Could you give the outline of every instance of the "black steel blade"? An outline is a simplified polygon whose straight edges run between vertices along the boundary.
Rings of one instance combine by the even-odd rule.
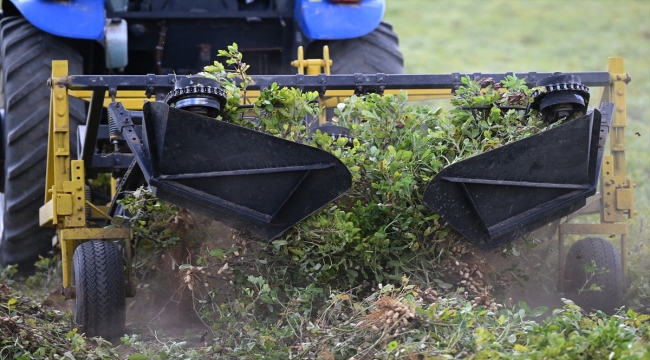
[[[237,229],[247,230],[267,240],[275,238],[297,223],[339,197],[351,187],[351,176],[344,164],[333,155],[317,148],[282,139],[221,121],[173,108],[163,103],[146,103],[143,109],[144,122],[143,139],[152,163],[152,174],[147,181],[158,197],[165,200],[211,217]]]
[[[443,169],[428,185],[424,195],[424,202],[476,246],[484,250],[491,249],[510,242],[536,229],[573,212],[584,206],[587,197],[595,194],[606,139],[611,119],[611,104],[603,104],[605,117],[597,110],[587,115],[530,137],[464,160]]]

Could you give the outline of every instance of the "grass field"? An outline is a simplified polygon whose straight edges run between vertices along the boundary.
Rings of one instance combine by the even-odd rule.
[[[387,0],[386,20],[393,24],[395,32],[400,36],[400,46],[405,58],[405,73],[494,72],[510,72],[600,71],[605,70],[608,56],[624,56],[627,73],[633,78],[628,88],[628,170],[631,178],[639,184],[636,193],[636,204],[641,213],[650,214],[650,185],[645,181],[650,175],[650,1],[579,0],[575,1],[544,0],[526,1],[503,0]],[[599,94],[598,90],[592,89],[592,94]]]

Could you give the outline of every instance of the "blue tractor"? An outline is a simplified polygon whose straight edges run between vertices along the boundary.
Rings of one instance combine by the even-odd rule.
[[[52,249],[53,230],[39,227],[39,208],[43,205],[46,164],[50,92],[45,84],[51,73],[52,60],[68,60],[71,74],[193,74],[214,61],[218,50],[236,42],[250,67],[249,73],[253,75],[296,73],[290,64],[300,46],[304,46],[306,58],[320,58],[323,45],[328,45],[333,59],[332,74],[371,73],[403,73],[403,59],[398,47],[398,39],[391,26],[382,21],[385,9],[385,0],[37,0],[2,0],[2,18],[0,25],[0,104],[2,143],[0,150],[0,233],[0,264],[29,264]],[[69,107],[71,134],[76,134],[76,125],[85,124],[88,104],[81,99],[71,99]],[[72,149],[76,148],[77,139],[71,135]]]

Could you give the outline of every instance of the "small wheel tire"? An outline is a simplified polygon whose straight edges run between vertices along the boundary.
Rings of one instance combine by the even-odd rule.
[[[587,311],[600,310],[610,315],[614,314],[623,304],[624,285],[623,280],[623,271],[619,254],[612,243],[601,238],[589,237],[575,242],[570,248],[565,262],[564,279],[564,290],[565,296]],[[591,278],[584,267],[593,261],[595,262],[595,273]],[[601,290],[590,290],[593,283]]]
[[[74,279],[76,287],[75,314],[75,322],[82,327],[87,337],[98,336],[108,339],[114,339],[124,334],[124,328],[126,315],[125,300],[125,287],[123,263],[121,254],[117,246],[113,242],[98,240],[91,240],[78,246],[73,256],[74,274]]]
[[[68,59],[69,74],[83,74],[83,57],[62,39],[43,32],[18,15],[4,18],[0,22],[0,89],[2,102],[0,106],[4,111],[2,141],[4,166],[1,172],[0,187],[5,196],[0,212],[4,226],[0,240],[0,264],[19,264],[29,266],[41,255],[46,255],[52,248],[53,229],[39,227],[39,208],[44,204],[46,161],[48,138],[50,99],[50,90],[45,83],[51,75],[52,60]],[[85,104],[82,99],[69,98],[71,153],[76,149],[76,129],[78,124],[85,123]]]

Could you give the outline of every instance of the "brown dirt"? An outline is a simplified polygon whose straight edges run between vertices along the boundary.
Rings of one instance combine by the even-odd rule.
[[[178,267],[183,264],[189,264],[196,265],[197,256],[205,255],[206,249],[220,248],[226,250],[235,244],[232,229],[222,223],[194,215],[193,227],[181,231],[182,243],[164,252],[145,273],[141,280],[135,279],[138,287],[136,296],[127,300],[127,331],[140,334],[153,333],[199,342],[207,329],[198,316],[195,311],[191,292],[181,277]],[[228,283],[221,283],[217,286],[228,286]]]
[[[556,226],[550,225],[530,234],[529,239],[535,239],[535,248],[530,247],[522,240],[515,242],[516,254],[510,254],[505,250],[484,252],[473,247],[466,240],[460,240],[449,246],[451,253],[439,266],[445,275],[445,281],[452,284],[455,289],[464,288],[466,299],[476,306],[483,305],[494,310],[498,307],[518,305],[520,301],[524,302],[532,309],[541,306],[545,306],[551,309],[564,306],[561,300],[563,295],[556,290],[556,286],[558,274],[557,261],[557,238],[554,237]]]
[[[544,305],[550,309],[560,308],[564,305],[561,299],[563,294],[557,291],[556,287],[558,276],[558,261],[556,229],[555,225],[550,225],[536,231],[529,235],[529,239],[535,239],[534,247],[521,240],[514,243],[519,254],[506,256],[506,252],[484,252],[478,256],[488,265],[490,270],[503,286],[504,292],[496,295],[505,306],[517,305],[521,301],[525,302],[531,309]],[[543,318],[550,314],[548,313],[541,317]]]

